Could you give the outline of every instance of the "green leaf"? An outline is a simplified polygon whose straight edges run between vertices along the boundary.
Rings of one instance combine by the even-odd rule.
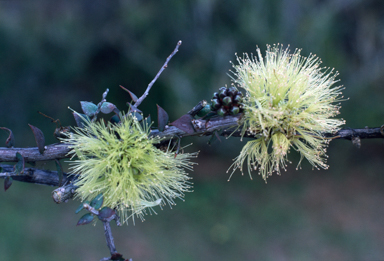
[[[119,123],[120,121],[120,117],[117,115],[113,115],[110,120],[111,123]]]
[[[99,194],[91,201],[90,206],[96,209],[96,210],[100,209],[103,203],[103,194]]]
[[[166,111],[158,105],[157,104],[158,120],[158,129],[160,132],[164,131],[165,127],[167,124],[169,120],[169,117]]]
[[[16,159],[17,157],[18,161],[14,166],[14,172],[19,175],[20,173],[21,175],[24,171],[25,163],[23,156],[18,152],[16,154]]]
[[[202,117],[208,114],[211,110],[211,105],[207,104],[209,105],[207,105],[198,112],[197,115],[198,117]]]
[[[103,207],[99,212],[98,218],[102,221],[104,221],[109,218],[113,216],[115,213],[115,211],[108,207]]]
[[[14,137],[13,132],[9,129],[4,127],[0,127],[0,129],[1,129],[5,130],[9,132],[9,135],[7,139],[6,140],[5,144],[7,148],[13,147],[14,145]]]
[[[189,134],[193,134],[195,131],[191,122],[193,118],[190,114],[185,114],[178,119],[171,123],[170,124]]]
[[[83,215],[79,220],[77,223],[77,226],[81,225],[85,225],[91,223],[93,221],[94,217],[91,213],[86,213],[88,214]]]
[[[144,120],[143,119],[143,117],[141,113],[134,111],[130,113],[133,117],[136,117],[138,121]]]
[[[32,131],[34,135],[37,146],[40,153],[41,154],[43,154],[44,153],[45,139],[44,135],[40,129],[30,124],[28,124]]]
[[[90,121],[90,119],[87,115],[78,113],[77,112],[73,112],[73,115],[75,119],[76,123],[79,128],[83,128],[86,124],[87,121]]]
[[[147,128],[151,126],[152,122],[151,120],[151,116],[149,114],[148,117],[144,118],[141,123],[140,123],[143,128]]]
[[[57,159],[55,159],[56,166],[59,179],[59,183],[58,186],[62,186],[63,174],[63,169],[61,164],[59,160]]]
[[[89,204],[90,203],[89,200],[87,200],[85,201],[79,205],[80,206],[76,209],[75,213],[78,214],[83,208],[84,210],[84,204]]]
[[[13,180],[12,177],[7,176],[4,180],[4,190],[7,191],[12,184]]]
[[[82,109],[85,114],[86,115],[90,117],[94,116],[94,115],[98,108],[95,104],[91,102],[81,101],[81,105]]]
[[[109,102],[104,102],[101,107],[101,112],[105,114],[108,114],[112,112],[116,107],[115,105]]]

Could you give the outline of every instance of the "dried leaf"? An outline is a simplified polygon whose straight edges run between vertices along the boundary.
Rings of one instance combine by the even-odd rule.
[[[167,113],[163,108],[158,105],[157,104],[158,118],[158,129],[160,132],[164,131],[165,127],[167,124],[169,120],[169,117]]]
[[[103,207],[99,212],[98,218],[103,221],[106,219],[107,219],[111,217],[115,214],[115,211],[108,207]]]
[[[34,135],[37,146],[40,153],[41,154],[43,154],[44,153],[45,139],[43,134],[41,130],[38,128],[30,124],[28,124],[30,127]]]
[[[80,101],[82,109],[85,114],[90,117],[94,116],[94,115],[98,108],[96,104],[92,103],[93,102]]]
[[[5,144],[7,148],[13,147],[14,145],[14,137],[13,132],[9,129],[4,127],[0,127],[0,129],[1,129],[5,130],[9,132],[9,135],[7,139],[6,140]]]
[[[7,176],[4,180],[4,190],[7,191],[12,184],[13,180],[12,177]]]
[[[105,114],[108,114],[112,112],[116,107],[115,105],[109,102],[104,102],[101,107],[101,112]]]
[[[59,183],[58,186],[62,186],[63,174],[63,169],[61,164],[59,160],[57,159],[55,159],[56,166],[59,179]]]
[[[16,154],[16,159],[17,157],[18,161],[14,166],[14,172],[19,175],[20,173],[21,175],[24,171],[25,163],[24,158],[18,151]]]
[[[96,209],[96,210],[100,209],[103,203],[103,194],[99,194],[91,201],[90,206]]]
[[[81,225],[85,225],[91,223],[93,221],[94,217],[91,213],[86,213],[88,214],[83,215],[79,220],[77,224],[77,226]]]
[[[195,131],[191,122],[191,120],[194,118],[189,114],[185,114],[178,119],[171,123],[170,124],[189,134],[193,134]]]
[[[133,102],[134,102],[135,104],[138,99],[138,97],[133,93],[124,87],[120,85],[120,87],[124,90],[128,92]]]

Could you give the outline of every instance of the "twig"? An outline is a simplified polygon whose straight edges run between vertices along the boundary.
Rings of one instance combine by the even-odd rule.
[[[60,187],[52,191],[52,197],[55,203],[59,204],[65,202],[66,202],[70,199],[73,198],[76,192],[77,186],[74,185],[74,181],[73,179],[71,183]]]
[[[191,109],[188,113],[189,114],[192,116],[194,116],[207,105],[207,101],[203,100],[199,102],[195,107]]]
[[[103,222],[104,232],[106,239],[107,245],[110,251],[111,257],[115,255],[121,255],[117,253],[111,229],[110,222],[115,219],[117,226],[121,226],[120,219],[119,221],[119,216],[115,213],[111,216],[107,218],[100,218],[99,214],[101,213],[98,210],[86,203],[84,203],[83,206],[84,208],[94,215],[99,216],[99,219]],[[100,260],[111,260],[111,258],[104,258]]]
[[[179,47],[182,43],[182,41],[178,41],[175,48],[173,52],[169,55],[164,64],[159,71],[155,77],[149,84],[146,90],[142,96],[138,99],[134,105],[134,107],[136,107],[137,108],[148,95],[150,90],[155,82],[163,71],[168,65],[168,63],[173,56],[178,52]]]

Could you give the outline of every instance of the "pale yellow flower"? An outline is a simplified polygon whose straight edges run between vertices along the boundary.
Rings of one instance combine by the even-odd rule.
[[[288,49],[284,49],[281,45],[268,46],[265,57],[263,57],[259,48],[257,48],[257,56],[244,54],[242,58],[237,57],[238,64],[234,65],[233,80],[236,86],[244,89],[246,93],[244,100],[244,127],[241,133],[249,132],[254,134],[256,139],[248,141],[231,167],[234,171],[239,168],[242,172],[244,161],[248,166],[248,170],[250,177],[252,170],[258,170],[264,180],[274,172],[280,174],[282,169],[286,170],[287,163],[290,163],[287,156],[291,148],[300,153],[301,157],[299,164],[304,157],[316,168],[327,168],[325,151],[329,140],[323,137],[322,133],[336,132],[345,122],[341,119],[331,118],[339,114],[342,86],[335,86],[337,73],[332,69],[320,67],[321,62],[319,58],[314,55],[304,57],[300,55],[300,49],[291,54]]]

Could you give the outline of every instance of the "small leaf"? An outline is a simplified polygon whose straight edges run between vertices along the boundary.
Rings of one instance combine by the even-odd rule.
[[[144,118],[140,124],[141,124],[142,128],[146,128],[150,127],[152,123],[151,118],[151,117],[149,114],[148,117]]]
[[[169,120],[169,117],[167,113],[163,108],[158,105],[157,104],[158,118],[158,129],[160,132],[164,131],[165,127],[167,124]]]
[[[83,208],[84,210],[84,204],[89,204],[90,203],[89,200],[87,200],[85,201],[79,205],[80,206],[76,209],[75,213],[78,214]]]
[[[41,154],[43,154],[44,153],[45,139],[43,134],[41,130],[38,128],[30,124],[28,124],[30,127],[34,135],[37,146],[40,153]]]
[[[191,120],[194,118],[189,114],[185,114],[178,119],[171,123],[170,124],[189,134],[193,134],[195,131],[191,122]]]
[[[120,117],[117,115],[113,115],[110,120],[111,123],[119,123],[120,121]]]
[[[115,105],[109,102],[104,102],[101,107],[101,112],[105,114],[108,114],[112,112],[116,107]]]
[[[211,106],[209,104],[207,105],[200,110],[197,114],[198,117],[202,117],[208,114],[211,110]]]
[[[79,128],[83,128],[86,124],[87,121],[90,121],[89,117],[87,115],[78,113],[77,112],[73,112],[73,115],[75,119],[76,123]]]
[[[118,253],[113,253],[110,259],[110,260],[123,261],[128,260],[123,258],[123,257],[124,256]]]
[[[6,140],[5,144],[7,148],[13,147],[14,143],[14,137],[13,132],[9,129],[4,127],[0,127],[0,129],[1,129],[5,130],[9,132],[9,135],[7,139]]]
[[[115,211],[108,207],[103,207],[99,212],[98,218],[103,221],[106,219],[107,219],[111,217],[115,214]]]
[[[91,201],[90,206],[96,209],[96,210],[100,209],[103,203],[103,194],[99,194]]]
[[[55,159],[56,166],[59,179],[59,183],[58,186],[62,186],[63,174],[63,169],[61,164],[59,160],[57,159]]]
[[[81,101],[81,106],[83,111],[86,115],[90,117],[94,116],[94,115],[98,108],[97,105],[91,102]]]
[[[19,175],[20,173],[21,175],[24,171],[25,163],[23,156],[18,152],[16,154],[16,159],[17,157],[18,161],[14,166],[14,172]]]
[[[208,145],[213,145],[211,144],[217,140],[219,140],[221,143],[221,140],[217,132],[218,131],[214,131],[214,132],[211,136],[208,142]]]
[[[133,93],[124,87],[120,85],[121,88],[129,93],[131,98],[134,103],[136,103],[136,102],[138,99],[138,97]]]
[[[140,121],[144,118],[143,117],[141,113],[134,111],[130,113],[134,118],[135,116],[137,120]]]
[[[93,221],[94,217],[91,213],[86,213],[88,214],[83,215],[79,220],[77,223],[77,226],[81,225],[85,225],[88,224]]]
[[[4,190],[7,191],[12,184],[13,180],[12,177],[7,176],[4,180]]]

